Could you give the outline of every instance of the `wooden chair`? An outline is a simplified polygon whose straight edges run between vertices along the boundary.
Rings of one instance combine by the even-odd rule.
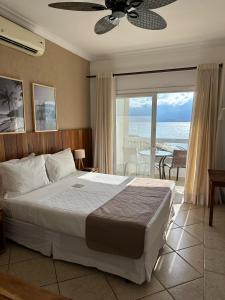
[[[166,179],[165,172],[165,167],[168,167],[169,171],[169,179],[171,179],[171,170],[173,169],[177,169],[177,173],[176,180],[177,182],[179,178],[179,169],[182,168],[186,168],[187,151],[185,150],[174,150],[173,153],[173,155],[171,163],[166,163],[166,161],[163,165],[163,170],[164,176]]]

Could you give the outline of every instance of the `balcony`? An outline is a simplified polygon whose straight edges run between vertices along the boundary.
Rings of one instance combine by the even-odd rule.
[[[152,175],[151,172],[151,168],[152,159],[150,156],[151,143],[149,138],[142,138],[138,136],[132,135],[127,135],[124,139],[120,141],[119,146],[121,151],[117,151],[116,174],[121,175],[145,177],[152,177],[159,178],[159,171],[157,165],[161,157],[154,157],[154,170]],[[160,150],[172,153],[171,155],[165,159],[165,163],[170,163],[172,159],[173,151],[176,150],[187,150],[188,144],[188,139],[171,139],[157,139],[155,148],[156,154]],[[184,182],[185,176],[185,169],[181,169],[179,173],[179,182]],[[171,175],[172,179],[176,179],[176,170],[172,170]],[[168,168],[165,168],[166,179],[170,178],[169,177]],[[143,152],[147,154],[143,156]]]

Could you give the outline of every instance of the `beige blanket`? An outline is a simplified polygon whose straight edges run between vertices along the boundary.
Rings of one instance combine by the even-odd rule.
[[[140,178],[136,178],[121,192],[102,206],[89,215],[86,220],[86,239],[87,245],[90,249],[102,252],[123,256],[136,259],[141,257],[144,251],[145,235],[146,226],[151,220],[157,212],[163,201],[170,201],[171,195],[171,182],[151,179]]]

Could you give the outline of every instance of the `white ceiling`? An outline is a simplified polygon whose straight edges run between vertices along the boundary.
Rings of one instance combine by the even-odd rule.
[[[118,53],[144,50],[168,46],[172,46],[191,43],[196,43],[221,39],[225,38],[225,0],[180,0],[168,6],[155,10],[163,16],[168,22],[168,29],[161,31],[151,31],[138,28],[132,25],[124,17],[118,27],[107,34],[99,36],[94,33],[94,24],[102,17],[107,15],[107,11],[93,12],[75,12],[52,9],[48,7],[48,3],[60,1],[56,0],[0,0],[0,14],[14,17],[15,22],[15,16],[20,16],[19,21],[24,25],[26,20],[29,27],[38,32],[55,41],[83,57],[94,60],[111,56]],[[104,4],[104,0],[94,1],[92,2]],[[91,0],[83,0],[86,2],[91,2]]]

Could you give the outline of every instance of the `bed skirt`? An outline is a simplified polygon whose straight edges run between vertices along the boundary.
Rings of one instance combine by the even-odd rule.
[[[165,242],[165,234],[168,224],[173,216],[172,205],[172,199],[168,203],[167,209],[161,210],[159,215],[148,226],[146,232],[144,254],[138,259],[133,259],[104,253],[95,251],[88,248],[84,239],[77,237],[51,231],[33,224],[10,218],[5,217],[5,236],[10,239],[24,246],[41,253],[46,256],[52,256],[54,259],[66,261],[90,267],[93,267],[105,272],[117,275],[138,284],[141,284],[146,281],[150,282],[153,269],[158,257],[159,251],[163,246]]]

